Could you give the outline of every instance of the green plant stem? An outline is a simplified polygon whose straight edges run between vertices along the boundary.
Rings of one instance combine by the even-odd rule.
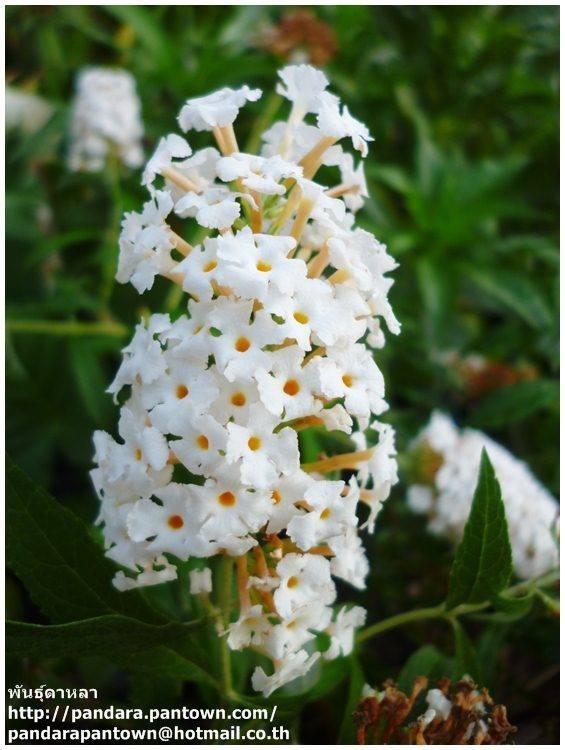
[[[396,615],[374,624],[360,631],[357,637],[357,642],[360,643],[384,632],[401,626],[408,623],[428,619],[437,619],[445,617],[446,612],[443,604],[434,607],[424,608],[414,610]]]
[[[220,562],[219,575],[218,600],[222,624],[224,631],[229,626],[231,613],[233,562],[233,558],[225,554]],[[232,683],[231,664],[230,652],[226,635],[221,635],[220,644],[220,666],[221,674],[220,679],[222,692],[225,697],[233,700],[234,694]]]
[[[490,600],[481,603],[471,604],[463,604],[451,610],[447,610],[444,603],[431,607],[418,609],[396,615],[369,626],[358,633],[356,642],[361,643],[384,632],[404,625],[413,622],[432,619],[443,619],[451,622],[458,617],[488,609],[491,605]],[[537,579],[525,581],[508,588],[500,593],[504,596],[518,596],[554,583],[559,580],[559,569],[550,571]]]
[[[108,304],[112,292],[117,261],[119,240],[123,209],[123,199],[120,181],[120,161],[117,153],[113,152],[108,155],[105,172],[107,190],[110,200],[110,221],[104,236],[104,244],[102,248],[102,270],[101,296],[104,302]]]
[[[121,338],[127,335],[128,331],[127,327],[119,323],[111,321],[95,321],[91,322],[75,321],[35,320],[16,320],[6,320],[6,331],[24,334],[37,334],[59,336],[72,336],[101,335]]]

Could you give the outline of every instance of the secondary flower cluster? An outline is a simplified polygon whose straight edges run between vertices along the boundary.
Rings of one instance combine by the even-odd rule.
[[[469,512],[476,485],[482,447],[487,450],[500,484],[509,530],[515,572],[523,579],[534,578],[557,566],[559,557],[556,540],[556,526],[558,515],[558,503],[536,479],[526,465],[483,433],[470,429],[459,430],[451,418],[445,414],[434,412],[429,423],[413,442],[413,450],[418,453],[419,473],[422,481],[409,487],[408,502],[414,510],[427,513],[430,518],[428,528],[433,532],[457,540],[461,538]]]
[[[364,622],[365,612],[361,607],[331,609],[337,595],[333,575],[361,589],[369,568],[358,530],[358,503],[368,504],[363,525],[373,531],[376,514],[397,479],[393,429],[372,419],[386,409],[383,377],[365,342],[382,347],[381,316],[395,334],[400,330],[386,297],[392,282],[384,276],[397,265],[370,233],[354,227],[354,211],[362,205],[366,189],[362,167],[337,142],[347,137],[364,156],[370,134],[327,89],[325,74],[307,65],[283,68],[277,90],[293,104],[287,121],[277,122],[264,133],[260,156],[239,152],[232,124],[244,104],[262,96],[257,88],[223,89],[185,103],[178,118],[182,130],[212,131],[218,145],[194,152],[178,133],[162,137],[141,178],[151,195],[140,213],[128,213],[123,220],[117,280],[132,283],[140,293],[151,288],[157,276],[168,278],[188,295],[186,312],[174,318],[158,313],[138,325],[109,391],[122,400],[118,442],[102,431],[95,434],[97,468],[91,472],[100,500],[108,556],[132,573],[118,572],[114,585],[123,590],[176,578],[176,560],[226,555],[235,558],[239,604],[238,620],[225,624],[231,649],[251,646],[274,661],[272,675],[257,667],[252,685],[267,694],[305,672],[322,656],[314,641],[320,631],[330,636],[324,658],[351,652],[354,628]],[[299,431],[345,432],[360,449],[301,465]],[[193,246],[179,233],[182,217],[209,231],[201,243]],[[191,592],[207,594],[212,588],[208,569],[191,576]],[[335,187],[327,188],[312,179],[322,165],[340,176]],[[380,438],[376,446],[366,447],[363,432],[370,426]],[[344,469],[359,471],[346,481],[323,476]]]
[[[71,170],[95,172],[102,170],[109,155],[114,154],[116,158],[133,168],[139,167],[143,162],[143,151],[141,145],[143,128],[140,117],[141,106],[136,91],[135,78],[125,70],[98,68],[88,68],[80,72],[76,84],[76,94],[72,109],[70,130],[71,142],[68,157],[68,165]]]

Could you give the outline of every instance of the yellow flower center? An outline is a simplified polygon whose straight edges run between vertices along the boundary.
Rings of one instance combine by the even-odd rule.
[[[248,446],[251,451],[255,451],[259,450],[262,444],[262,442],[260,438],[256,436],[251,436],[248,441]]]

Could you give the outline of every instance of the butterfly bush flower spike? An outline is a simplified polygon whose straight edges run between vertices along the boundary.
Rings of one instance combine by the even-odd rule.
[[[109,157],[113,156],[131,168],[140,167],[143,161],[143,152],[141,142],[143,131],[141,120],[141,105],[136,92],[135,78],[125,70],[105,68],[88,68],[80,71],[76,84],[76,92],[72,107],[70,132],[71,142],[68,157],[69,168],[73,171],[84,171],[95,172],[102,171]]]
[[[355,630],[365,621],[365,611],[359,606],[337,606],[336,578],[360,590],[369,571],[361,534],[374,529],[377,513],[397,478],[393,428],[373,419],[386,410],[384,378],[366,343],[369,338],[384,344],[382,320],[394,334],[400,330],[387,298],[394,262],[374,236],[356,227],[354,214],[367,192],[361,165],[343,147],[349,141],[365,156],[370,134],[327,89],[326,75],[308,65],[282,69],[277,90],[291,102],[288,119],[274,124],[264,134],[260,154],[241,153],[234,125],[241,108],[261,98],[259,89],[226,88],[184,103],[177,121],[187,137],[171,133],[160,140],[142,175],[149,197],[140,211],[128,213],[123,220],[117,278],[144,293],[158,282],[176,285],[183,300],[177,315],[154,314],[139,322],[110,390],[122,407],[117,438],[97,431],[92,478],[101,503],[100,515],[108,556],[121,566],[114,583],[121,590],[174,580],[178,561],[196,557],[190,577],[190,592],[214,599],[211,570],[220,558],[234,569],[239,603],[220,633],[231,649],[252,648],[270,659],[270,668],[256,667],[251,685],[266,695],[309,671],[318,662],[352,652]],[[299,434],[313,429],[323,443],[326,433],[341,432],[344,452],[308,462],[301,458]],[[211,132],[216,144],[194,152],[189,143],[191,130]],[[314,180],[322,164],[336,177],[333,189]],[[324,632],[325,651],[315,636]],[[347,481],[334,478],[347,469]]]
[[[413,510],[428,514],[430,531],[457,541],[461,538],[470,509],[477,479],[482,449],[486,449],[500,484],[512,549],[515,573],[522,579],[536,578],[557,566],[559,561],[557,541],[559,507],[557,502],[533,475],[528,467],[505,448],[478,430],[466,429],[460,430],[449,416],[440,412],[434,412],[428,424],[413,442],[412,449],[419,467],[417,481],[409,488],[408,501]]]

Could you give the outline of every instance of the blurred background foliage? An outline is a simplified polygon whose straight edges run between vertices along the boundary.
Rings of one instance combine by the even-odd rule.
[[[70,174],[65,167],[67,121],[76,72],[86,65],[120,65],[135,75],[142,104],[147,155],[161,135],[175,130],[177,112],[185,99],[225,85],[251,84],[264,88],[263,100],[246,108],[236,124],[240,142],[256,143],[258,134],[277,114],[279,98],[271,94],[281,62],[298,57],[322,65],[353,114],[368,124],[374,139],[366,167],[371,196],[358,221],[387,244],[399,263],[390,299],[404,330],[378,354],[401,452],[436,407],[451,412],[460,423],[484,430],[526,461],[554,494],[558,488],[558,95],[559,19],[557,6],[302,6],[297,17],[291,6],[10,6],[6,9],[7,81],[47,99],[54,107],[53,117],[36,133],[7,132],[7,446],[18,465],[87,521],[94,519],[97,505],[88,480],[93,429],[114,430],[116,411],[105,391],[117,365],[120,351],[144,309],[161,310],[176,306],[165,283],[140,299],[132,288],[113,284],[121,212],[139,207],[143,197],[138,175],[116,165],[100,175]],[[557,737],[557,623],[534,613],[516,627],[492,624],[476,630],[482,661],[491,666],[489,687],[521,728],[519,742],[550,742]],[[355,599],[369,608],[369,621],[412,607],[436,603],[443,594],[451,550],[423,532],[422,520],[411,515],[403,504],[405,476],[384,511],[370,551],[373,568],[368,590]],[[449,634],[428,625],[404,630],[367,646],[366,677],[374,683],[397,673],[408,656],[422,642],[449,643]],[[331,701],[347,699],[339,685],[300,732],[304,742],[337,736]],[[16,578],[9,578],[9,613],[19,619],[40,619]],[[200,133],[190,139],[198,147]]]

